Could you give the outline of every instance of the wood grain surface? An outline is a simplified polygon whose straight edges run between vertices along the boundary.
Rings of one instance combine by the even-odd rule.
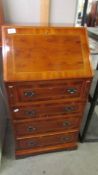
[[[39,147],[45,147],[61,145],[61,148],[63,144],[68,143],[75,142],[77,140],[77,136],[78,136],[77,132],[72,132],[74,133],[68,132],[70,133],[65,133],[61,132],[63,133],[51,134],[45,135],[41,137],[42,136],[38,137],[40,136],[35,136],[31,137],[33,136],[23,139],[25,138],[17,138],[17,150],[20,149],[18,150],[24,149],[28,149],[32,148],[30,149],[34,148],[37,149]]]
[[[30,105],[35,102],[36,103],[40,103],[45,101],[62,99],[66,101],[71,101],[78,100],[85,101],[85,98],[82,98],[87,96],[87,91],[90,86],[91,82],[91,80],[81,79],[76,79],[72,80],[72,79],[70,80],[62,80],[44,81],[26,82],[8,83],[6,84],[7,92],[8,90],[9,101],[12,106],[18,105]]]
[[[76,28],[72,27],[68,28],[52,27],[26,27],[12,26],[14,27],[9,26],[7,27],[3,27],[3,50],[4,80],[7,81],[11,81],[9,82],[15,81],[46,80],[70,78],[89,78],[93,76],[91,66],[90,68],[90,63],[89,58],[90,56],[88,44],[86,30],[85,28]]]
[[[50,11],[50,4],[51,0],[41,0],[40,4],[41,2],[40,7],[40,23],[46,25],[50,24],[49,23]]]
[[[65,115],[66,116],[60,115],[58,117],[54,117],[54,115],[51,120],[51,118],[49,119],[45,118],[42,120],[36,120],[32,119],[24,120],[18,121],[20,120],[15,120],[13,121],[15,133],[16,137],[18,138],[24,136],[22,137],[26,136],[25,137],[29,135],[49,133],[54,132],[54,134],[58,132],[59,132],[59,133],[63,131],[65,132],[69,132],[67,131],[73,130],[73,131],[77,129],[79,129],[80,125],[81,117],[79,116],[71,116],[69,117]]]
[[[80,126],[83,116],[84,109],[86,104],[93,75],[92,69],[90,65],[90,55],[88,46],[87,33],[85,28],[65,27],[37,27],[7,26],[3,26],[3,61],[4,79],[8,96],[8,100],[11,114],[10,118],[12,123],[15,143],[15,152],[16,158],[36,154],[55,151],[64,150],[71,150],[77,148],[78,135]]]

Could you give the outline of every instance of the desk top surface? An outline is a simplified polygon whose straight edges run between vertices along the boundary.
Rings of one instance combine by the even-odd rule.
[[[4,26],[3,29],[3,58],[4,76],[4,80],[8,82],[13,81],[21,81],[44,80],[61,79],[80,78],[88,78],[92,77],[92,71],[89,60],[90,56],[88,44],[87,33],[85,28],[65,27],[33,27],[11,26]]]

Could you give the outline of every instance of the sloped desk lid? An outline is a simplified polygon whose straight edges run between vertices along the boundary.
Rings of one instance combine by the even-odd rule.
[[[80,78],[88,78],[92,77],[92,70],[90,65],[89,56],[90,58],[89,51],[86,29],[84,28],[79,28],[71,27],[67,28],[57,27],[33,27],[7,26],[3,26],[2,32],[3,40],[3,60],[4,76],[4,80],[8,82],[11,81],[20,81],[43,80],[61,79]]]

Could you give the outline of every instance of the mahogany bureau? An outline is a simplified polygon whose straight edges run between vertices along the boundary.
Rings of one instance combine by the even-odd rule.
[[[13,128],[15,141],[15,152],[16,158],[47,152],[55,151],[60,150],[71,150],[77,148],[77,143],[79,131],[80,126],[86,101],[88,96],[90,86],[93,75],[89,59],[89,52],[86,29],[84,28],[78,28],[70,27],[66,28],[58,27],[34,27],[12,26],[3,26],[2,32],[3,40],[3,64],[4,80],[7,91],[8,98],[11,115],[11,120]]]

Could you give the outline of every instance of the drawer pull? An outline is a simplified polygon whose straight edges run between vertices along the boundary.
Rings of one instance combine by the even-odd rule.
[[[73,94],[77,93],[77,89],[75,88],[68,88],[67,91],[69,94]]]
[[[69,136],[65,136],[61,138],[61,142],[64,142],[62,143],[70,141],[73,139]]]
[[[64,127],[70,126],[72,124],[68,121],[64,121],[63,124]]]
[[[75,111],[75,107],[71,106],[66,106],[64,109],[65,112],[71,112]]]
[[[37,143],[33,141],[28,141],[30,142],[27,142],[28,147],[32,147],[37,145]]]
[[[31,97],[35,96],[35,92],[31,91],[25,91],[24,94],[25,97]]]
[[[36,111],[32,110],[30,111],[26,111],[24,112],[26,116],[33,117],[36,115]]]
[[[31,126],[30,125],[27,129],[28,132],[32,132],[36,130],[36,128]]]

